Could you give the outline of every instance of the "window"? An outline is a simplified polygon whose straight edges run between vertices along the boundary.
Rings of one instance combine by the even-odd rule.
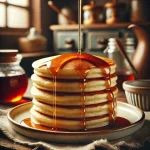
[[[31,27],[36,27],[37,30],[42,32],[44,31],[47,35],[49,30],[48,26],[51,24],[48,21],[46,25],[42,23],[48,20],[47,17],[43,22],[43,18],[49,13],[50,8],[48,7],[47,0],[46,1],[44,0],[0,0],[0,49],[19,49],[18,43],[18,39],[21,37],[26,37]]]
[[[3,29],[7,30],[22,29],[29,29],[30,27],[31,21],[30,23],[31,18],[30,11],[30,0],[0,0],[0,28]]]

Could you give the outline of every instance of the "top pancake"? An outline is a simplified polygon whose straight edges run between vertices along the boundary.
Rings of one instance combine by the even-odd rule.
[[[58,56],[53,56],[45,58],[35,61],[32,65],[34,69],[34,73],[39,76],[48,78],[52,78],[52,73],[48,69],[47,65],[49,65],[51,63],[52,59],[56,58],[61,55],[56,55]],[[63,66],[58,72],[57,77],[57,79],[80,79],[80,75],[79,77],[78,72],[72,67],[75,63],[77,65],[79,60],[73,60]],[[104,77],[103,71],[102,68],[99,68],[95,66],[91,63],[85,60],[82,60],[83,66],[83,70],[84,68],[84,66],[89,65],[90,67],[90,68],[87,72],[86,79],[90,79]],[[115,73],[116,65],[114,61],[110,59],[102,57],[96,57],[99,58],[105,61],[107,63],[108,63],[109,68],[105,68],[106,73],[110,72],[110,74],[114,74]],[[59,62],[58,63],[59,65]]]

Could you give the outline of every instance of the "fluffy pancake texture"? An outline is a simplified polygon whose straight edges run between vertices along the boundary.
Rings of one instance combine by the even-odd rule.
[[[111,124],[115,121],[116,113],[116,99],[118,91],[116,84],[117,77],[115,73],[116,66],[115,62],[109,59],[101,57],[90,56],[91,62],[84,58],[79,60],[74,58],[66,61],[65,59],[70,59],[64,56],[55,56],[42,59],[38,60],[33,63],[34,73],[31,78],[33,82],[33,86],[31,92],[33,96],[33,106],[31,109],[31,118],[32,122],[53,128],[65,130],[69,130],[73,131],[98,128]],[[95,58],[98,62],[101,61],[106,66],[98,67],[93,62]],[[83,56],[89,56],[88,54],[83,54]],[[72,55],[65,55],[71,57],[72,57],[73,53]],[[50,67],[54,65],[54,68]],[[58,66],[60,62],[60,67]],[[57,58],[57,62],[55,61]]]

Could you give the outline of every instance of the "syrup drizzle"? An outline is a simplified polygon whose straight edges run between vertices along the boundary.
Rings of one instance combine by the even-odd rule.
[[[56,85],[56,74],[53,78],[53,117],[54,123],[53,128],[56,129],[57,129],[56,119],[57,121],[56,116],[57,118],[56,109],[57,109],[56,106],[57,103],[56,98],[56,90],[57,92]]]
[[[81,35],[81,18],[82,20],[81,16],[82,4],[82,0],[78,0],[78,23],[79,27],[78,32],[78,51],[81,55],[81,42],[82,44],[81,38],[82,40]]]
[[[111,75],[110,70],[110,65],[109,68],[101,68],[102,70],[103,76],[104,74],[105,82],[106,90],[108,91],[108,95],[107,96],[108,100],[113,102],[114,103],[109,103],[109,117],[110,123],[114,123],[116,114],[115,111],[115,100],[113,92],[111,89],[111,80],[110,73]],[[107,70],[109,70],[108,72],[107,74]]]
[[[94,66],[95,66],[101,69],[104,76],[107,93],[108,93],[109,101],[113,101],[114,97],[113,92],[111,89],[110,70],[109,64],[103,60],[100,59],[94,56],[84,53],[68,53],[70,54],[65,54],[51,60],[51,61],[48,66],[47,64],[48,69],[51,73],[54,79],[53,81],[54,89],[54,98],[55,100],[53,101],[54,103],[54,110],[57,110],[56,109],[56,86],[57,73],[58,73],[60,69],[75,69],[81,81],[82,78],[82,82],[80,82],[81,100],[82,105],[81,112],[82,119],[81,120],[81,127],[86,130],[85,111],[86,111],[85,106],[85,95],[86,81],[86,77],[89,70]],[[110,103],[109,104],[110,122],[114,121],[114,104]],[[54,113],[54,120],[55,124],[54,128],[57,128],[56,121],[56,113]],[[71,62],[72,65],[70,66],[73,68],[66,68],[66,65]],[[89,63],[86,63],[87,62]]]
[[[54,69],[50,67],[51,63],[49,62],[46,63],[48,71],[52,74],[53,83],[52,81],[53,85],[53,126],[52,130],[57,130],[57,117],[56,119],[57,115],[56,110],[57,109],[56,106],[57,103],[56,98],[56,94],[57,90],[56,86],[57,80],[56,82],[57,78],[57,74],[59,70],[52,70]]]
[[[80,79],[83,79],[83,82],[80,82],[81,97],[81,105],[82,103],[81,112],[81,119],[82,117],[81,123],[81,127],[86,130],[86,126],[85,115],[86,111],[85,104],[85,92],[86,82],[86,78],[88,71],[90,68],[87,67],[87,71],[86,69],[84,70],[76,70],[78,74],[78,77],[79,75]],[[80,63],[81,65],[81,62]]]
[[[53,116],[54,124],[52,129],[57,130],[57,124],[56,103],[57,105],[56,97],[57,91],[56,86],[57,88],[57,81],[56,83],[57,77],[57,73],[58,73],[60,69],[72,69],[76,70],[81,82],[80,83],[80,91],[82,107],[81,108],[81,118],[82,116],[81,122],[81,126],[83,130],[86,130],[86,121],[85,117],[86,111],[85,102],[85,98],[86,80],[87,80],[86,77],[88,72],[92,67],[96,67],[101,69],[105,80],[106,90],[108,94],[109,105],[109,109],[110,117],[109,115],[110,121],[110,122],[114,121],[115,114],[114,105],[114,101],[113,104],[110,102],[115,100],[114,99],[113,91],[111,89],[110,71],[110,67],[108,63],[105,61],[101,59],[91,55],[85,53],[81,53],[81,10],[82,0],[78,0],[78,6],[79,10],[78,15],[79,28],[78,47],[78,53],[70,53],[61,55],[57,57],[46,63],[48,71],[52,74],[53,80],[53,98],[54,96],[53,103]],[[65,66],[70,62],[72,63],[71,68]],[[42,66],[44,65],[43,63]]]

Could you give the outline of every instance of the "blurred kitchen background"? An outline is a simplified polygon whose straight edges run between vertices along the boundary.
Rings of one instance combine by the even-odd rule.
[[[78,0],[55,0],[51,1],[43,0],[0,0],[0,49],[18,49],[23,57],[21,64],[24,69],[29,77],[30,77],[33,71],[32,66],[31,67],[32,62],[40,58],[47,57],[53,55],[59,54],[66,53],[79,50],[78,49]],[[87,53],[109,57],[113,59],[117,59],[121,64],[123,60],[116,48],[114,40],[115,38],[119,38],[128,53],[130,58],[133,54],[137,44],[137,40],[135,34],[127,27],[132,23],[140,24],[146,28],[150,28],[150,0],[83,0],[82,6],[82,51]]]

